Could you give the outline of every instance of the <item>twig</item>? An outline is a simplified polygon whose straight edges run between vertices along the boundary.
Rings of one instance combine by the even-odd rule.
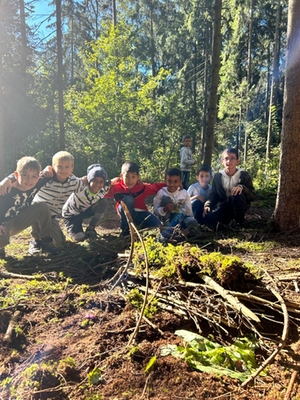
[[[198,276],[207,284],[213,289],[217,291],[222,297],[228,301],[228,303],[232,305],[238,312],[242,312],[245,316],[255,321],[256,322],[260,322],[260,319],[249,309],[240,302],[226,290],[212,279],[208,276],[201,273],[197,273]]]
[[[20,311],[16,311],[13,315],[10,321],[7,329],[2,342],[3,342],[4,345],[8,345],[11,341],[12,339],[12,335],[15,328],[17,322],[21,314],[21,312]]]
[[[276,291],[272,288],[270,287],[268,288],[272,293],[279,301],[282,307],[284,318],[284,325],[282,334],[281,341],[277,347],[273,352],[261,365],[247,380],[242,383],[241,387],[244,387],[254,380],[254,378],[260,374],[266,367],[267,365],[271,363],[278,353],[281,351],[285,344],[287,337],[288,334],[289,318],[288,312],[284,301],[281,295]]]
[[[149,269],[148,258],[146,249],[145,244],[142,238],[137,229],[133,223],[130,223],[131,228],[134,229],[138,237],[141,242],[144,254],[145,267],[146,271],[146,283],[144,299],[139,318],[136,327],[135,331],[134,331],[129,340],[128,345],[129,346],[131,345],[137,334],[141,323],[148,300],[149,280]]]
[[[285,395],[284,400],[289,400],[291,399],[291,395],[293,387],[294,384],[298,373],[298,370],[294,370],[291,377],[287,390]]]

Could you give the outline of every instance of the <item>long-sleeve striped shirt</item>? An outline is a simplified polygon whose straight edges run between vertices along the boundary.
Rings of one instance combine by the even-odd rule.
[[[51,216],[61,217],[62,213],[62,209],[65,203],[73,192],[77,193],[85,188],[84,184],[80,178],[73,176],[69,176],[66,181],[62,183],[57,180],[55,176],[49,180],[42,186],[33,199],[32,203],[45,202],[49,205],[51,212]]]
[[[75,215],[78,215],[94,204],[105,196],[109,189],[109,185],[105,185],[99,192],[95,194],[91,193],[88,187],[86,187],[81,191],[76,193],[72,193],[68,199],[63,207],[62,212],[63,218],[69,218]]]

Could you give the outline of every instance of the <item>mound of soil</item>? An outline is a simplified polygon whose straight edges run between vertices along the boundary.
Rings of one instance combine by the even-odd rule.
[[[131,339],[137,325],[139,311],[127,302],[124,288],[127,282],[121,281],[113,290],[109,280],[127,259],[121,257],[129,248],[130,240],[119,237],[118,221],[112,208],[98,229],[99,236],[97,243],[67,244],[55,258],[27,257],[29,231],[13,239],[7,253],[7,260],[1,266],[1,271],[30,276],[38,272],[40,277],[27,286],[30,280],[20,277],[2,278],[0,290],[1,309],[0,314],[0,399],[34,399],[119,400],[130,399],[134,400],[147,399],[163,400],[184,399],[244,399],[297,399],[299,390],[300,340],[299,317],[295,316],[290,320],[290,329],[284,348],[267,367],[264,375],[260,375],[244,388],[239,380],[217,375],[198,372],[190,367],[185,361],[171,356],[161,357],[161,347],[172,344],[183,345],[182,339],[175,335],[175,330],[182,329],[198,332],[193,320],[168,310],[159,310],[151,319],[143,318],[131,344]],[[264,250],[256,254],[257,262],[263,260],[266,267],[286,274],[292,258],[297,272],[300,251],[296,237],[276,236],[268,231],[266,222],[269,214],[254,209],[248,216],[248,228],[238,234],[239,240],[256,242],[277,241],[278,245],[270,252]],[[233,245],[237,232],[220,231],[216,233],[204,231],[200,239],[193,239],[210,250],[218,250],[225,254],[230,252],[238,255],[244,260],[253,261],[253,254]],[[264,336],[257,358],[259,366],[280,343],[283,327],[281,318],[264,325]],[[208,323],[203,321],[200,326],[203,336],[213,335],[222,344],[233,342],[238,330],[217,331]],[[296,295],[289,301],[300,301],[292,279],[289,290]],[[155,355],[157,359],[150,369],[148,364]],[[39,287],[41,281],[49,283]],[[282,286],[284,292],[288,286]]]

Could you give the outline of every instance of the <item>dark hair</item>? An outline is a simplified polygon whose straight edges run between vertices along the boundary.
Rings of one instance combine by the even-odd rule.
[[[180,176],[181,178],[181,170],[177,168],[171,168],[167,171],[166,176]]]
[[[223,154],[224,152],[229,153],[235,154],[237,159],[239,159],[238,150],[235,148],[227,148],[221,153]]]
[[[208,172],[211,176],[212,174],[212,170],[210,166],[206,164],[201,164],[203,165],[200,165],[197,169],[196,175],[198,176],[201,171]]]
[[[130,173],[135,173],[139,175],[139,168],[137,164],[133,162],[129,161],[127,161],[122,165],[121,169],[121,173],[132,172]]]
[[[182,141],[184,141],[186,139],[191,139],[191,135],[187,134],[186,134],[182,137]]]

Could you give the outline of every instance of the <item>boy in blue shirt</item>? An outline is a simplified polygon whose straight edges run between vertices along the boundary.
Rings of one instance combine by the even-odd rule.
[[[212,171],[210,166],[204,164],[199,166],[197,170],[196,176],[197,182],[189,186],[188,191],[192,204],[192,208],[194,217],[200,224],[203,223],[203,216],[204,204],[208,199],[212,189],[212,187],[209,183],[212,177]]]

